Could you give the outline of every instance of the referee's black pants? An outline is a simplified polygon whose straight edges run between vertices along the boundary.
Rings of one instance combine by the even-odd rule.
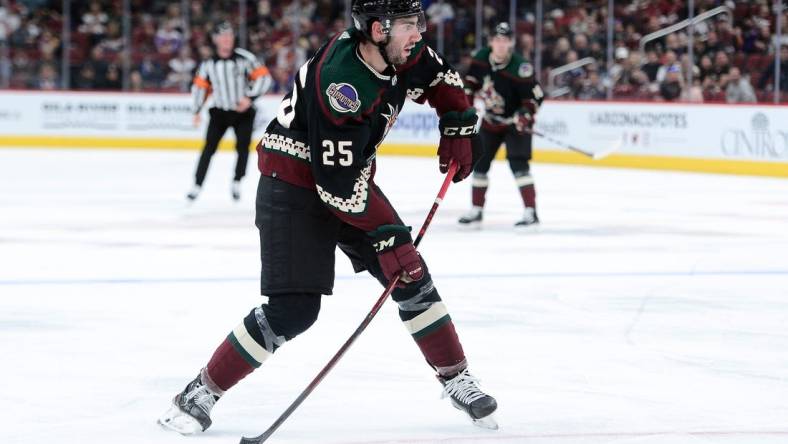
[[[228,128],[232,127],[235,133],[237,157],[234,180],[239,180],[244,177],[246,171],[255,114],[255,109],[251,107],[246,111],[242,113],[234,111],[227,111],[217,108],[210,108],[209,113],[210,117],[206,135],[205,145],[199,160],[195,177],[195,184],[202,186],[212,157],[216,151],[221,140]]]

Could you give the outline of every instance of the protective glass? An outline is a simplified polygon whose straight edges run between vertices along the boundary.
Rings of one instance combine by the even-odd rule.
[[[424,33],[427,28],[425,14],[421,12],[414,15],[396,18],[391,21],[391,27],[389,33],[390,36],[395,37],[399,35],[406,35],[412,33],[415,29],[420,33]]]

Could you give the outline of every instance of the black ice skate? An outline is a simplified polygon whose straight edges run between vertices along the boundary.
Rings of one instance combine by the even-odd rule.
[[[240,200],[240,181],[235,180],[234,182],[233,180],[231,187],[231,191],[232,199],[236,201]]]
[[[534,207],[526,207],[522,219],[515,223],[515,228],[520,229],[533,229],[537,228],[539,224],[539,220]]]
[[[198,185],[194,185],[187,195],[188,196],[186,196],[189,201],[194,201],[199,195],[202,189],[202,187]]]
[[[175,431],[184,435],[189,435],[204,431],[212,424],[210,417],[211,410],[221,395],[209,389],[203,382],[202,375],[204,370],[180,393],[173,400],[173,405],[158,420],[158,424],[167,429]]]
[[[482,207],[473,206],[466,214],[459,218],[458,223],[464,226],[473,227],[479,226],[482,221],[483,215]]]
[[[497,409],[497,402],[493,397],[482,392],[478,385],[479,380],[472,376],[466,369],[450,379],[445,379],[442,377],[438,376],[439,381],[443,384],[444,388],[443,397],[449,397],[454,407],[465,412],[470,418],[474,424],[480,427],[494,430],[499,428],[493,416],[494,411]]]

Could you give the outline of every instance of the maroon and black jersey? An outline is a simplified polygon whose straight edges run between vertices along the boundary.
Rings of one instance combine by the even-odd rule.
[[[376,151],[395,122],[406,98],[420,103],[428,102],[441,115],[450,111],[466,111],[470,105],[464,92],[462,78],[442,57],[422,42],[416,44],[406,64],[381,74],[365,62],[359,53],[360,36],[356,30],[350,29],[335,36],[298,70],[292,91],[281,101],[276,120],[271,122],[257,147],[260,173],[299,186],[316,190],[323,202],[343,221],[368,232],[382,225],[398,223],[397,213],[374,182]]]
[[[480,98],[484,102],[485,112],[483,123],[483,128],[495,131],[503,130],[510,125],[509,121],[515,113],[524,108],[532,114],[536,113],[544,98],[544,94],[534,75],[533,66],[517,54],[512,54],[509,60],[502,64],[495,64],[491,58],[491,49],[487,47],[480,50],[474,54],[469,70],[465,77],[465,90],[471,99],[475,96]]]

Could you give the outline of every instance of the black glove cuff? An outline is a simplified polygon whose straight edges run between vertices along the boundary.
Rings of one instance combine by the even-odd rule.
[[[478,119],[478,117],[474,108],[470,108],[462,113],[456,111],[452,111],[445,114],[440,118],[439,127],[441,137],[454,138],[466,138],[474,136],[478,131],[476,127]]]
[[[375,250],[378,254],[395,248],[403,244],[412,243],[412,238],[410,234],[411,227],[402,225],[382,225],[374,231],[367,233]]]

